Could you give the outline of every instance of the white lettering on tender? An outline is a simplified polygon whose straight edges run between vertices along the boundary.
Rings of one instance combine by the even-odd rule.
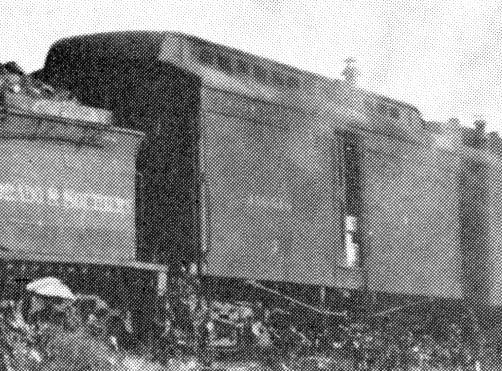
[[[12,202],[29,203],[43,204],[70,209],[76,209],[90,211],[95,211],[107,213],[130,214],[133,212],[133,204],[131,200],[125,199],[119,197],[102,195],[93,193],[81,193],[70,189],[60,190],[56,188],[45,188],[24,184],[0,183],[0,200]]]
[[[47,191],[46,196],[47,194],[47,203],[52,206],[58,206],[60,201],[59,191],[57,189],[53,188],[48,188]]]
[[[39,187],[35,187],[24,184],[17,185],[17,190],[19,197],[20,202],[28,203],[32,203],[43,204],[44,202],[44,194],[43,190]]]
[[[12,184],[1,184],[0,182],[0,199],[7,201],[16,201],[16,187]]]

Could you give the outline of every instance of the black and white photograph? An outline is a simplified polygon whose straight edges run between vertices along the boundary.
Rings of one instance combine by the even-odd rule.
[[[0,2],[0,371],[502,371],[502,0],[85,0],[7,0]]]

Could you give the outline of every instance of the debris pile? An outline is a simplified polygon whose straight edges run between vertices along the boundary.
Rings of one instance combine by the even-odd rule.
[[[54,371],[88,370],[93,371],[125,371],[137,369],[144,371],[163,369],[160,365],[145,358],[133,356],[119,349],[112,339],[113,335],[105,324],[96,322],[104,322],[112,316],[111,311],[101,299],[87,295],[76,295],[59,279],[52,277],[46,277],[29,283],[19,301],[3,301],[0,310],[0,352],[3,356],[0,360],[0,368],[15,371],[29,371],[33,370]],[[95,300],[96,304],[93,309],[93,313],[86,313],[82,307],[91,300]],[[100,324],[103,331],[96,331]]]

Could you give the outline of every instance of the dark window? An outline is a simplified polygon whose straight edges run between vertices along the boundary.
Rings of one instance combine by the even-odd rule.
[[[440,124],[436,122],[425,121],[422,123],[422,127],[426,130],[430,132],[432,132],[436,134],[441,134],[442,130]]]
[[[395,107],[390,107],[389,112],[391,118],[395,119],[399,119],[400,115],[399,109]]]
[[[214,61],[214,57],[213,52],[207,49],[201,49],[199,53],[198,58],[199,62],[204,65],[212,65]]]
[[[232,66],[230,57],[228,57],[224,55],[218,54],[217,58],[217,62],[218,68],[227,73],[231,74],[232,72]]]
[[[253,69],[253,74],[256,80],[261,83],[266,83],[267,81],[267,73],[266,69],[258,65],[255,65]]]
[[[384,104],[381,103],[377,104],[377,111],[380,115],[385,116],[387,115],[387,106]]]
[[[249,66],[245,61],[238,59],[235,62],[235,71],[240,74],[248,74],[249,72]]]
[[[284,77],[278,72],[273,71],[271,75],[271,81],[274,86],[281,88],[284,86]]]
[[[286,84],[287,88],[296,90],[299,89],[300,83],[298,78],[293,76],[288,76],[286,79]]]
[[[351,215],[359,216],[360,212],[360,182],[359,159],[355,138],[347,136],[344,148],[345,170],[346,200],[347,213]]]
[[[484,168],[483,164],[479,162],[473,162],[475,161],[468,163],[468,165],[467,165],[469,169],[472,173],[480,173]]]
[[[359,152],[357,146],[357,137],[348,134],[345,139],[343,148],[344,154],[344,166],[345,200],[345,257],[344,262],[347,267],[356,267],[360,265],[360,240],[359,242],[360,229],[358,225],[361,212],[361,179],[359,157]]]
[[[145,235],[143,226],[144,226],[143,222],[145,217],[145,185],[143,173],[138,171],[136,174],[136,224],[137,227],[136,232],[136,241],[138,249],[137,251],[140,259],[148,259],[148,256],[143,255],[149,250],[145,248],[144,241]]]
[[[482,134],[481,134],[474,129],[470,128],[463,128],[462,131],[462,143],[466,146],[479,149],[484,148],[484,147],[486,143],[486,137]]]

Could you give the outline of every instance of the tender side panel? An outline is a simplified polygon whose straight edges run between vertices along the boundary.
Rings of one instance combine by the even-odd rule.
[[[0,158],[3,165],[0,170],[0,245],[5,249],[13,251],[23,251],[54,256],[60,255],[71,256],[76,259],[90,259],[102,257],[111,260],[133,259],[135,251],[134,172],[134,152],[132,147],[130,153],[42,140],[27,140],[2,138],[0,142]]]
[[[371,290],[394,293],[452,297],[461,297],[459,235],[458,160],[453,156],[431,148],[420,147],[379,137],[366,138],[363,165],[363,196],[365,227],[365,244],[367,252],[368,282]]]
[[[282,115],[266,104],[207,89],[202,93],[203,163],[206,186],[206,197],[209,213],[209,252],[207,258],[208,274],[269,280],[332,284],[336,261],[336,251],[341,247],[338,196],[337,166],[334,154],[336,148],[331,137],[321,135],[305,116],[289,112]]]

